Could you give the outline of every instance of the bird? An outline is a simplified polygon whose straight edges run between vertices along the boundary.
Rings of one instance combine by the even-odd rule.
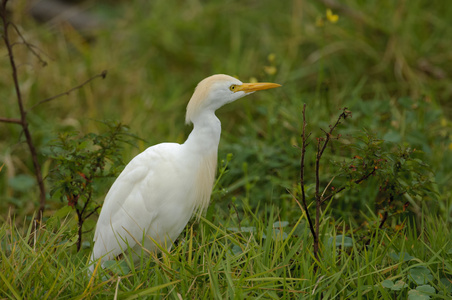
[[[194,215],[200,215],[208,208],[216,174],[218,149],[221,132],[221,123],[215,114],[216,110],[225,105],[257,91],[280,87],[280,84],[263,82],[259,83],[244,83],[234,77],[222,74],[216,74],[202,80],[196,87],[186,109],[186,124],[193,124],[193,129],[184,143],[162,143],[149,147],[131,160],[113,183],[105,198],[96,226],[94,237],[94,244],[89,268],[92,274],[97,263],[102,266],[105,261],[114,259],[124,252],[131,250],[135,261],[139,259],[143,246],[150,252],[159,252],[159,246],[169,251],[174,242]]]

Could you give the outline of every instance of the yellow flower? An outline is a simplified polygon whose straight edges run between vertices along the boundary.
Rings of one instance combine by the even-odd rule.
[[[269,54],[267,58],[269,62],[273,63],[275,61],[276,55],[274,53],[270,53],[272,54]]]
[[[331,9],[327,9],[326,14],[326,18],[327,18],[329,22],[334,23],[338,22],[339,16],[335,14],[333,14]]]
[[[264,70],[268,75],[272,75],[276,74],[277,70],[277,68],[273,66],[264,66]]]
[[[452,152],[452,143],[450,143],[448,147],[450,151],[451,150]]]

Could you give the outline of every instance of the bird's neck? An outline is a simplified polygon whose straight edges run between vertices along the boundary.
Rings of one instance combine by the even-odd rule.
[[[221,121],[217,118],[213,112],[209,112],[211,113],[206,113],[193,120],[194,127],[188,138],[184,144],[192,151],[204,155],[213,154],[213,152],[217,153],[220,139],[221,131]]]
[[[194,125],[193,129],[183,146],[188,155],[189,162],[193,171],[194,184],[193,189],[196,201],[193,204],[193,209],[200,215],[207,209],[215,180],[215,176],[217,164],[218,147],[221,133],[221,124],[219,120],[213,112],[204,112],[203,116],[199,116],[192,120]]]

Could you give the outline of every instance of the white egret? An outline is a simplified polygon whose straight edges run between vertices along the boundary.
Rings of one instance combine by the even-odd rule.
[[[221,131],[221,123],[215,114],[216,110],[224,105],[257,91],[279,87],[277,83],[244,83],[231,76],[219,74],[211,76],[201,81],[196,88],[188,104],[186,114],[186,124],[193,123],[194,128],[184,144],[170,143],[163,143],[150,147],[132,159],[113,184],[106,197],[99,217],[94,237],[94,245],[91,259],[93,263],[90,268],[93,272],[95,262],[100,258],[102,262],[113,259],[127,249],[127,244],[136,255],[142,253],[140,244],[151,252],[158,249],[154,242],[158,243],[169,250],[194,213],[202,213],[208,206],[214,182],[217,163],[217,153]]]

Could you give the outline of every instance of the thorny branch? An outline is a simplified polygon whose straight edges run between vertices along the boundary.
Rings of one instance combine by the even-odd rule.
[[[321,206],[325,200],[331,198],[332,194],[324,198],[324,193],[320,194],[320,161],[325,150],[330,140],[334,138],[333,133],[337,126],[340,124],[341,120],[351,116],[351,112],[344,108],[333,126],[330,126],[330,131],[321,130],[325,133],[325,137],[317,138],[317,147],[315,166],[315,208],[316,212],[315,217],[315,224],[313,225],[312,219],[309,213],[306,198],[304,186],[304,167],[306,147],[308,146],[307,140],[311,134],[306,134],[306,117],[305,113],[306,109],[306,103],[303,107],[303,113],[302,140],[301,151],[300,174],[300,179],[302,199],[303,206],[306,213],[310,229],[314,239],[313,248],[314,257],[317,261],[319,258],[319,242],[320,224]],[[358,180],[357,183],[361,182],[372,174],[369,174]],[[341,136],[339,135],[336,139],[337,139]],[[342,191],[345,187],[341,189]]]
[[[308,146],[307,140],[311,134],[312,133],[306,134],[306,125],[307,125],[305,112],[306,110],[306,104],[304,104],[302,114],[303,118],[302,133],[301,158],[300,163],[300,180],[301,190],[302,202],[304,209],[306,213],[312,235],[315,237],[315,233],[311,218],[309,212],[306,197],[304,179],[304,168],[306,147]]]
[[[315,166],[315,180],[316,184],[315,189],[316,216],[315,223],[315,234],[316,238],[314,240],[314,253],[316,258],[318,258],[319,244],[320,223],[321,207],[323,201],[322,196],[320,193],[320,175],[319,177],[320,169],[320,161],[323,154],[329,142],[333,137],[333,133],[336,128],[341,122],[341,120],[351,116],[351,112],[344,108],[338,118],[336,122],[333,126],[330,126],[330,130],[327,132],[322,129],[325,134],[325,138],[317,138],[317,150]],[[340,136],[336,137],[339,138]]]
[[[367,174],[363,175],[362,177],[354,181],[353,182],[353,183],[358,184],[366,180],[371,176],[377,171],[377,168],[373,168],[372,171]],[[322,204],[327,201],[336,194],[342,191],[347,187],[343,186],[335,191],[336,192],[332,193],[325,197],[322,197],[322,199],[321,204]]]
[[[316,183],[315,191],[316,203],[316,212],[318,209],[318,213],[320,213],[320,206],[326,201],[322,194],[320,194],[320,180],[319,176],[320,170],[320,160],[329,142],[333,137],[333,133],[336,128],[341,122],[342,118],[344,121],[346,118],[351,116],[351,112],[346,108],[344,108],[333,126],[330,126],[330,130],[328,132],[322,129],[321,129],[325,134],[325,138],[318,138],[318,140],[315,169]],[[330,199],[332,195],[330,195],[326,198]],[[346,188],[343,186],[342,190]],[[341,136],[338,135],[337,139]]]
[[[0,10],[0,16],[3,28],[2,37],[6,47],[12,71],[12,76],[16,95],[20,113],[20,123],[16,122],[13,122],[21,125],[26,138],[26,141],[30,151],[37,181],[40,193],[40,204],[38,214],[38,219],[41,218],[44,211],[46,198],[45,188],[37,153],[28,125],[26,112],[24,108],[23,101],[20,89],[16,65],[8,30],[9,26],[13,26],[12,23],[7,20],[7,12],[6,8],[7,0],[3,0]],[[14,28],[18,31],[16,27]]]
[[[15,91],[21,119],[0,117],[0,122],[17,124],[22,127],[31,156],[40,193],[40,202],[37,220],[39,220],[42,216],[45,208],[46,196],[45,187],[42,175],[41,168],[38,158],[38,154],[29,129],[27,118],[27,112],[39,105],[68,94],[82,87],[96,78],[100,77],[105,78],[107,73],[105,70],[87,80],[81,84],[65,92],[43,100],[34,105],[27,111],[24,106],[18,78],[17,66],[15,61],[13,49],[14,46],[20,44],[24,44],[28,49],[39,61],[44,67],[48,63],[42,59],[35,49],[40,49],[34,45],[27,42],[16,25],[8,20],[7,9],[6,7],[8,0],[2,0],[0,8],[1,36],[5,44],[10,63]],[[13,28],[22,41],[20,42],[12,42],[9,33],[9,27]]]

